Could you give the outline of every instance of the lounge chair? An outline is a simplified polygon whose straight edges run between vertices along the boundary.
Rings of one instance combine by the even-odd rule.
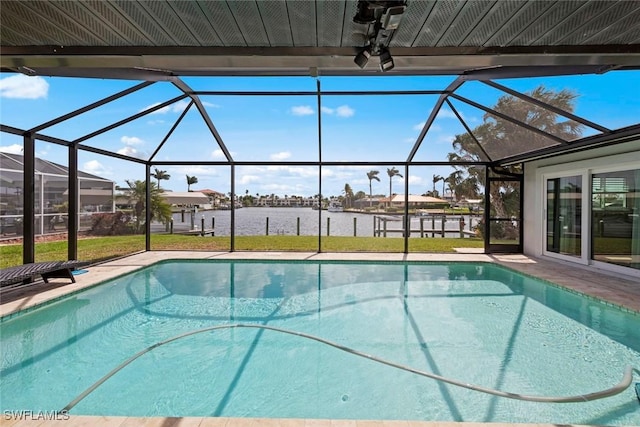
[[[50,278],[67,278],[71,280],[71,283],[75,283],[75,279],[73,276],[72,271],[81,266],[88,265],[88,262],[72,260],[70,261],[58,261],[30,263],[18,266],[11,267],[0,270],[0,286],[2,286],[24,282],[26,283],[34,281],[34,277],[40,275],[46,284]]]

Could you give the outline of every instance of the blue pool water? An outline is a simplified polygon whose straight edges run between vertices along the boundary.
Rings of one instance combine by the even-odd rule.
[[[209,326],[239,323],[260,324],[314,335],[400,364],[490,388],[531,395],[565,396],[587,393],[611,387],[619,381],[627,364],[640,369],[640,316],[561,289],[492,264],[476,264],[220,261],[165,261],[1,322],[2,351],[0,393],[2,410],[59,411],[127,358],[162,340]],[[640,425],[640,406],[632,386],[620,395],[588,403],[553,404],[525,402],[488,395],[442,383],[358,357],[314,341],[269,330],[251,329],[224,329],[189,336],[149,351],[115,374],[71,409],[71,414],[147,416],[205,416],[376,419]]]

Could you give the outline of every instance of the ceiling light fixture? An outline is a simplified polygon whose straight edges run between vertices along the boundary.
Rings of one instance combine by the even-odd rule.
[[[388,49],[384,48],[381,52],[379,56],[380,62],[380,68],[382,72],[385,72],[390,70],[394,68],[394,62],[392,57]]]
[[[362,69],[365,68],[371,56],[379,56],[380,62],[380,69],[383,73],[394,68],[394,62],[388,47],[394,34],[398,28],[407,6],[406,0],[359,0],[357,4],[357,12],[353,19],[354,23],[368,26],[364,32],[363,37],[364,46],[360,48],[354,58],[354,62]]]
[[[354,61],[361,69],[365,68],[371,56],[371,50],[370,46],[367,46],[364,48],[355,56]]]

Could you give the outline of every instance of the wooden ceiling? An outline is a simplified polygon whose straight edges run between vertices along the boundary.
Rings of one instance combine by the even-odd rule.
[[[357,75],[381,73],[375,62],[361,70],[353,61],[368,26],[353,22],[358,0],[127,0],[45,1],[3,0],[0,10],[1,70],[40,75],[160,80],[167,76],[214,75]],[[478,73],[492,77],[588,73],[640,68],[640,1],[586,0],[408,0],[406,10],[389,46],[396,66],[389,74],[433,75],[438,74],[471,75]]]

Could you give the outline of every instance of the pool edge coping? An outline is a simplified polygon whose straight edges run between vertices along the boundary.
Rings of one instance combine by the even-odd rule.
[[[456,254],[457,260],[444,258],[451,258],[451,253],[441,259],[420,259],[416,257],[410,259],[403,255],[401,259],[389,259],[387,254],[382,253],[368,254],[356,253],[357,257],[352,253],[286,253],[242,252],[239,258],[235,252],[197,252],[198,256],[188,256],[189,252],[181,252],[182,256],[171,256],[175,253],[163,251],[152,251],[132,255],[103,263],[85,267],[89,269],[102,267],[107,268],[130,267],[126,269],[85,284],[76,283],[76,287],[65,292],[59,293],[65,289],[65,284],[42,292],[54,292],[58,294],[21,308],[19,307],[5,314],[0,314],[0,325],[14,317],[24,314],[101,285],[108,281],[117,279],[126,275],[157,264],[174,261],[207,261],[226,262],[230,261],[251,262],[330,262],[403,263],[468,263],[472,262],[490,264],[512,271],[527,277],[542,281],[546,284],[606,305],[624,312],[640,316],[640,309],[635,309],[565,284],[559,283],[547,278],[538,276],[531,272],[518,270],[506,260],[497,258],[484,254]],[[150,260],[143,260],[135,265],[129,264],[119,265],[123,261],[135,258],[147,258],[144,254],[160,254],[170,255],[166,258],[160,257]],[[290,254],[290,257],[283,258],[282,254]],[[388,257],[378,259],[375,255]],[[554,263],[552,259],[542,261]],[[304,256],[296,259],[295,254]],[[428,254],[430,258],[438,254]],[[0,311],[5,303],[0,303]],[[537,260],[534,258],[524,256],[528,259]],[[395,257],[400,254],[392,253]],[[255,257],[246,257],[251,254]]]

